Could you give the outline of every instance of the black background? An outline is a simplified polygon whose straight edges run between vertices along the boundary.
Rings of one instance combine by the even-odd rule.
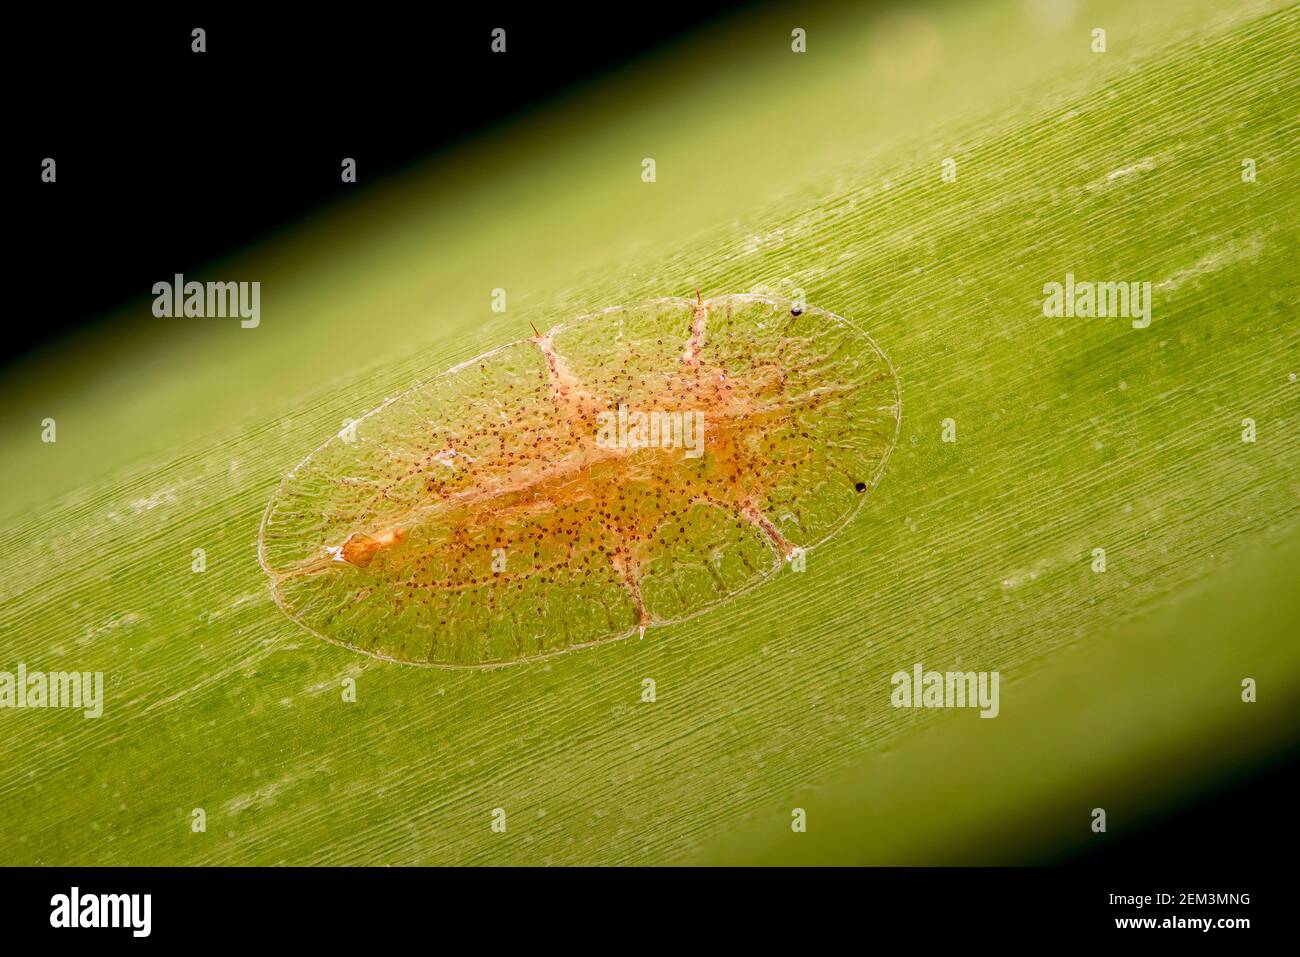
[[[568,870],[546,873],[522,869],[241,869],[217,868],[0,870],[0,913],[7,945],[35,944],[35,953],[77,952],[82,947],[165,948],[202,941],[204,953],[233,945],[293,943],[293,952],[384,954],[395,950],[471,948],[488,952],[546,953],[562,949],[616,953],[654,949],[692,953],[708,947],[722,953],[816,953],[844,949],[910,954],[1000,952],[1008,942],[1123,940],[1161,952],[1207,942],[1219,953],[1246,952],[1289,931],[1284,900],[1240,868],[1210,872],[1163,867],[1103,875],[1085,870],[890,868],[868,870],[718,869]],[[50,929],[51,898],[74,887],[81,893],[151,893],[151,935],[137,940],[128,929]],[[1248,918],[1249,929],[1117,929],[1115,918]],[[1135,907],[1111,903],[1110,895],[1248,894],[1249,903]]]
[[[545,5],[443,7],[435,4],[390,10],[322,5],[278,13],[170,12],[73,16],[57,4],[15,15],[6,26],[14,72],[8,181],[18,185],[18,213],[11,232],[22,251],[19,275],[25,321],[13,323],[0,354],[0,364],[128,299],[148,296],[153,283],[269,233],[346,189],[359,188],[416,159],[533,108],[715,19],[742,15],[753,5],[656,2],[571,14]],[[358,186],[340,183],[340,162],[344,156],[358,160]],[[47,155],[57,162],[57,184],[40,182],[41,162]],[[198,25],[207,30],[207,53],[191,52],[191,30]],[[491,53],[491,30],[507,30],[507,53]]]

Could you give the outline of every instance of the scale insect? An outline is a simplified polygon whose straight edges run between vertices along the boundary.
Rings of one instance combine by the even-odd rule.
[[[627,637],[694,616],[758,584],[850,522],[878,481],[898,436],[901,408],[895,371],[874,341],[841,318],[806,304],[751,294],[704,299],[700,295],[613,308],[553,326],[479,356],[391,399],[356,422],[349,437],[331,437],[286,476],[265,509],[258,552],[277,603],[289,617],[328,641],[383,659],[425,666],[490,667],[520,663]]]

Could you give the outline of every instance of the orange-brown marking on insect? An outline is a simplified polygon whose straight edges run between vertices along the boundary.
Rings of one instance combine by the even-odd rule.
[[[734,368],[735,336],[720,350],[705,350],[709,311],[728,307],[698,296],[674,315],[676,336],[688,335],[683,352],[670,345],[668,369],[648,368],[632,350],[623,369],[579,376],[552,341],[563,327],[535,333],[530,342],[543,359],[519,377],[529,401],[513,403],[488,391],[479,403],[503,409],[448,442],[442,432],[427,440],[412,432],[410,456],[378,467],[372,495],[349,501],[333,518],[333,540],[318,544],[316,554],[272,571],[275,580],[330,574],[357,581],[346,593],[348,603],[376,577],[397,596],[398,609],[424,601],[430,618],[419,626],[438,633],[462,614],[492,614],[534,600],[533,588],[573,588],[572,582],[593,582],[592,594],[627,594],[606,608],[616,626],[640,632],[659,622],[665,591],[664,557],[683,544],[689,549],[697,508],[722,511],[732,525],[753,527],[772,549],[774,567],[797,550],[763,509],[784,508],[804,469],[842,472],[847,489],[870,474],[847,474],[808,433],[823,408],[837,409],[873,378],[850,382],[818,376],[800,352],[810,340],[801,338],[788,348],[747,353]],[[651,409],[704,413],[704,456],[688,459],[682,447],[612,447],[596,442],[598,413],[612,411],[629,394]],[[455,596],[477,591],[479,598],[460,606],[415,597],[433,592]],[[500,568],[490,564],[494,549],[507,550],[510,560]],[[363,573],[382,553],[377,572]]]
[[[582,383],[574,376],[565,360],[554,349],[552,339],[555,329],[543,335],[539,335],[534,341],[545,359],[553,397],[563,413],[571,432],[587,431],[594,437],[596,412],[606,404],[588,392]]]
[[[784,537],[771,521],[755,506],[751,503],[740,504],[739,513],[754,525],[766,534],[783,558],[788,560],[793,556],[794,548]]]
[[[531,516],[561,513],[584,502],[599,506],[609,490],[638,475],[649,489],[661,484],[654,476],[673,473],[670,467],[682,461],[682,449],[600,447],[595,444],[596,412],[603,403],[591,394],[552,347],[550,333],[537,339],[558,406],[567,412],[574,442],[567,452],[527,473],[485,471],[477,483],[395,517],[399,526],[410,527],[435,522],[456,528],[468,521],[505,529]],[[701,504],[723,507],[761,530],[784,559],[793,555],[793,547],[754,503],[766,492],[768,467],[746,448],[745,439],[775,414],[743,385],[699,362],[684,370],[677,386],[705,416],[708,454],[715,473],[728,477],[700,496],[674,487],[673,496],[686,506]],[[632,598],[640,628],[653,623],[639,589],[639,567],[650,555],[653,538],[666,521],[658,512],[612,513],[604,525],[610,547],[603,553]],[[348,565],[365,568],[380,550],[402,542],[401,527],[381,533],[354,532],[343,545],[339,557]],[[331,563],[312,561],[297,571],[311,574],[329,568]],[[698,305],[691,336],[704,334]],[[468,539],[463,547],[468,552],[476,546]],[[760,375],[755,384],[760,387],[768,380]],[[816,400],[805,400],[800,406],[815,406]],[[512,574],[492,576],[510,582]]]
[[[273,576],[279,581],[317,574],[336,569],[341,563],[357,567],[367,567],[378,553],[403,541],[405,534],[401,528],[393,527],[372,535],[362,532],[356,532],[350,535],[343,545],[327,548],[324,555],[319,555],[309,559],[296,566],[277,573]]]
[[[400,529],[394,528],[377,533],[373,536],[358,532],[351,535],[342,546],[341,557],[347,563],[360,567],[367,567],[378,552],[403,540],[404,534]]]
[[[402,528],[435,522],[457,526],[470,519],[505,528],[530,516],[560,513],[582,502],[601,503],[604,490],[615,488],[631,474],[642,474],[649,486],[666,458],[670,465],[682,459],[681,449],[599,447],[594,444],[595,416],[582,411],[596,403],[544,337],[539,345],[547,359],[548,374],[564,404],[592,435],[578,434],[570,451],[529,474],[486,472],[478,483],[395,517],[399,524],[379,533],[354,532],[334,553],[338,559],[311,561],[287,574],[313,574],[343,564],[366,568],[378,552],[403,542]],[[766,467],[745,449],[744,437],[775,416],[737,383],[716,371],[700,365],[689,373],[686,389],[705,416],[709,455],[715,471],[729,477],[706,495],[685,497],[683,503],[722,506],[762,531],[783,558],[790,559],[794,548],[754,503],[765,492]],[[653,623],[640,594],[638,569],[664,519],[659,513],[612,517],[606,529],[618,544],[605,553],[633,600],[640,627]],[[806,407],[817,405],[810,399],[796,404]],[[636,467],[627,459],[640,460]],[[510,581],[511,575],[496,576]]]
[[[689,366],[694,367],[699,365],[699,357],[704,339],[707,316],[707,307],[698,288],[697,290],[697,301],[695,309],[689,338],[682,359],[683,363]]]
[[[653,622],[645,607],[640,587],[640,575],[636,562],[620,549],[610,554],[610,561],[628,592],[635,608],[640,637],[644,638],[645,628]]]

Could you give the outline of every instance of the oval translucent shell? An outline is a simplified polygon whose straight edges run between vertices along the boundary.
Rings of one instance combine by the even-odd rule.
[[[283,480],[264,514],[258,551],[279,605],[290,617],[322,638],[377,657],[420,665],[478,667],[514,664],[633,635],[704,612],[773,575],[850,522],[878,480],[898,434],[900,405],[895,372],[874,342],[843,319],[815,308],[766,297],[737,295],[704,300],[668,299],[612,309],[561,324],[468,361],[386,402],[312,453]]]

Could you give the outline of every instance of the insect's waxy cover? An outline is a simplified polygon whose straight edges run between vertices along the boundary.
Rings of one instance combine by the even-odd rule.
[[[288,615],[321,637],[379,657],[425,665],[478,666],[510,664],[626,636],[701,612],[774,573],[849,522],[877,481],[897,437],[900,407],[894,371],[874,342],[846,321],[816,308],[761,296],[730,296],[706,300],[668,299],[612,309],[557,325],[463,364],[383,404],[308,456],[280,485],[264,516],[259,551],[278,602]]]

